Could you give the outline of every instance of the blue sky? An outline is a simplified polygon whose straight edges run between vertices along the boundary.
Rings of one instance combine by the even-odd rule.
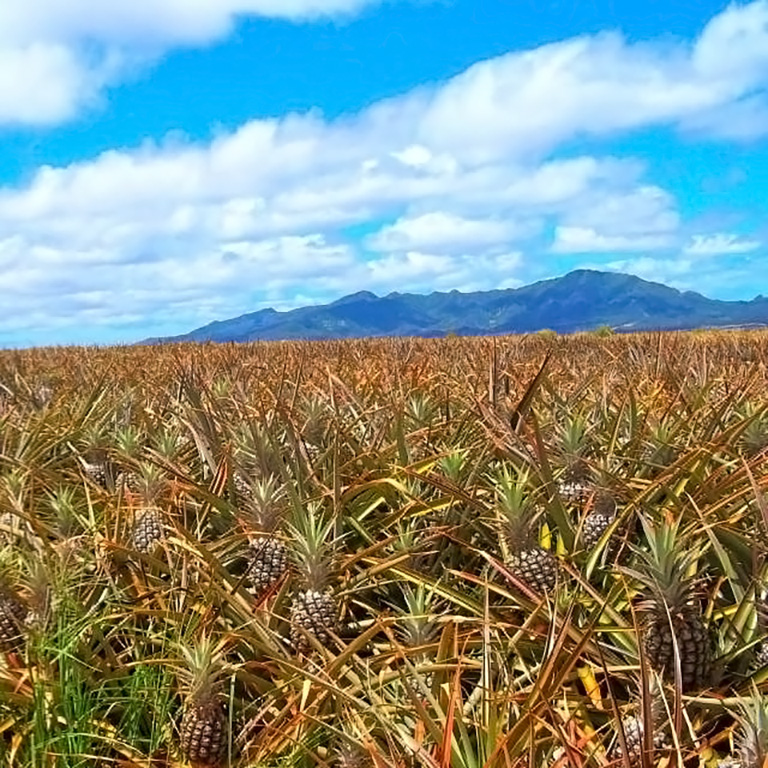
[[[768,92],[768,0],[744,3],[643,0],[174,0],[30,0],[0,5],[0,278],[5,310],[0,319],[0,345],[130,342],[150,335],[180,333],[211,321],[270,306],[281,309],[328,300],[356,291],[478,290],[511,287],[585,267],[625,271],[718,298],[741,299],[768,292]]]

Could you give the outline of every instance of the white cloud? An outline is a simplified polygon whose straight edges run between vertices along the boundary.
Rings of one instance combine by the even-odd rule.
[[[286,303],[298,294],[329,297],[364,287],[398,290],[487,287],[521,277],[518,239],[543,220],[555,226],[555,253],[598,253],[681,248],[681,222],[673,196],[645,179],[646,169],[633,158],[554,156],[563,143],[658,125],[674,125],[688,131],[691,121],[735,105],[764,87],[768,30],[751,24],[768,9],[768,0],[730,9],[712,22],[697,43],[631,44],[614,34],[583,37],[483,62],[448,82],[425,87],[331,122],[314,113],[250,122],[205,144],[177,142],[112,152],[63,168],[43,168],[22,187],[0,189],[0,290],[13,294],[15,321],[38,326],[87,321],[118,325],[132,317],[156,317],[159,325],[176,322],[177,330],[253,308],[258,302]],[[225,33],[238,13],[274,12],[276,5],[195,2],[116,3],[117,25],[97,6],[87,23],[78,21],[91,6],[82,1],[68,21],[52,1],[0,7],[0,52],[40,44],[62,52],[38,76],[63,91],[59,98],[40,92],[20,106],[13,73],[0,72],[0,120],[58,120],[96,97],[101,86],[120,73],[120,52],[131,49],[130,36],[159,40],[161,45],[191,44]],[[384,254],[365,263],[344,234],[345,226],[375,223],[379,232],[369,241]],[[67,58],[67,51],[89,37],[97,38],[112,57],[105,70],[102,59]],[[277,10],[298,20],[313,7],[296,1]],[[322,6],[327,12],[357,11],[365,4],[340,1]],[[740,33],[747,37],[737,61],[729,62],[726,53]]]
[[[730,233],[716,233],[709,235],[694,234],[690,242],[683,250],[684,255],[701,257],[748,253],[759,249],[761,245],[760,241],[742,239],[737,235]]]
[[[601,234],[590,228],[584,227],[558,226],[555,233],[555,239],[551,249],[553,253],[566,254],[657,250],[667,248],[670,244],[669,237],[662,235],[607,235]]]
[[[278,18],[299,22],[354,14],[382,0],[108,0],[4,0],[0,5],[0,125],[49,125],[70,120],[94,100],[103,89],[119,80],[132,66],[147,65],[172,48],[208,44],[223,37],[232,30],[238,18],[249,16]]]
[[[365,264],[364,286],[401,292],[410,291],[424,291],[460,289],[464,291],[485,290],[496,288],[516,287],[522,283],[516,275],[522,263],[522,254],[518,252],[506,252],[498,254],[452,256],[414,251],[403,253],[391,254],[383,258],[370,261]]]
[[[71,48],[58,44],[38,43],[21,46],[0,47],[0,124],[45,124],[62,122],[74,117],[81,107],[93,101],[101,88],[109,78],[112,68],[108,60],[103,60],[97,67],[89,67]]]
[[[687,280],[690,276],[692,265],[690,260],[676,258],[662,259],[650,257],[641,257],[632,259],[618,260],[601,265],[601,269],[633,274],[646,280],[663,283],[684,290],[689,288]]]
[[[401,217],[393,224],[385,227],[367,239],[367,244],[372,250],[380,251],[437,250],[441,252],[461,252],[470,249],[484,249],[496,245],[508,243],[525,233],[525,229],[513,221],[498,218],[470,219],[440,211],[435,211],[416,216]]]
[[[118,45],[127,43],[141,47],[148,43],[170,45],[207,43],[227,33],[239,16],[258,16],[300,21],[356,13],[381,0],[112,0],[108,4],[98,0],[67,0],[66,4],[59,0],[9,0],[0,5],[0,40],[29,43],[41,40],[79,42],[86,40]]]
[[[675,208],[674,199],[665,191],[653,186],[642,186],[633,190],[598,196],[591,194],[584,195],[562,218],[562,224],[556,227],[552,251],[556,253],[590,253],[658,250],[671,247],[675,244],[680,220]]]

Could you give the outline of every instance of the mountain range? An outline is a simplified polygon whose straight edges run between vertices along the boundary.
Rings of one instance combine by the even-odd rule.
[[[643,330],[684,330],[705,327],[757,326],[768,325],[768,299],[759,296],[749,301],[725,301],[709,299],[698,293],[680,290],[626,274],[577,269],[561,277],[542,281],[519,288],[466,293],[456,291],[421,294],[393,293],[380,297],[366,291],[353,294],[328,304],[308,306],[282,312],[269,308],[231,319],[214,322],[180,336],[150,339],[142,343],[193,341],[238,342],[261,340],[326,339],[393,336],[440,337],[448,334],[471,335],[526,333],[544,329],[567,333],[608,326],[619,332]]]

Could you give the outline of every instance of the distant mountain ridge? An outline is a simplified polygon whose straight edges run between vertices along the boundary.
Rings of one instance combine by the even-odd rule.
[[[141,343],[194,341],[239,342],[262,340],[331,339],[363,337],[404,336],[438,337],[451,333],[459,335],[476,335],[526,333],[548,328],[561,333],[578,332],[608,325],[618,331],[651,330],[684,330],[702,327],[716,327],[768,325],[768,299],[759,296],[749,301],[723,301],[710,299],[691,291],[685,292],[627,274],[589,270],[576,270],[561,277],[542,281],[515,289],[462,293],[458,291],[432,293],[428,295],[391,293],[382,297],[363,290],[328,304],[303,307],[283,312],[268,308],[231,319],[214,322],[180,336],[150,339]]]

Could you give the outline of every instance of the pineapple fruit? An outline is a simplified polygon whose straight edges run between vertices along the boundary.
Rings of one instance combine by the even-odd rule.
[[[641,718],[631,715],[622,719],[621,727],[623,732],[626,745],[626,753],[631,765],[642,765],[642,758],[644,750],[644,726]],[[655,729],[652,738],[652,745],[655,752],[670,748],[669,740],[661,730]],[[621,765],[623,752],[620,739],[618,737],[610,754],[610,760],[617,761],[617,765]]]
[[[556,558],[538,543],[537,530],[534,526],[535,511],[528,490],[528,475],[521,471],[515,478],[505,469],[498,472],[494,481],[496,489],[497,511],[501,536],[507,550],[506,565],[513,574],[536,592],[543,593],[554,590],[557,581],[558,569]]]
[[[4,584],[0,584],[0,650],[7,653],[16,652],[23,646],[26,633],[27,608],[11,588]]]
[[[617,513],[617,502],[614,496],[606,491],[602,490],[596,492],[594,499],[594,506],[584,520],[581,536],[582,545],[588,550],[593,549],[598,543],[607,529],[615,520]]]
[[[137,485],[141,500],[141,505],[136,513],[133,526],[130,534],[130,546],[135,550],[143,554],[150,554],[161,540],[165,538],[166,528],[163,514],[158,502],[165,488],[165,477],[163,471],[154,465],[147,463],[142,463],[138,474]]]
[[[210,639],[206,638],[196,643],[193,647],[181,649],[185,664],[182,672],[187,679],[187,692],[180,729],[180,748],[183,755],[193,766],[219,766],[225,750],[227,737],[226,728],[227,720],[219,683],[220,667],[219,656]]]
[[[325,519],[318,505],[310,504],[300,512],[291,528],[292,553],[295,567],[303,580],[302,588],[294,594],[290,613],[291,627],[291,642],[298,653],[307,653],[312,647],[310,636],[322,645],[330,644],[336,631],[339,612],[336,597],[327,589],[333,562],[334,542],[330,539],[334,525],[333,518]]]
[[[655,528],[647,519],[641,518],[650,552],[641,554],[642,570],[631,572],[644,588],[645,598],[640,606],[647,616],[642,638],[644,652],[651,665],[668,680],[675,681],[676,647],[679,654],[682,690],[689,691],[705,688],[709,683],[712,673],[712,637],[694,597],[692,580],[685,575],[694,558],[692,553],[682,549],[678,536],[678,524],[664,523]]]

